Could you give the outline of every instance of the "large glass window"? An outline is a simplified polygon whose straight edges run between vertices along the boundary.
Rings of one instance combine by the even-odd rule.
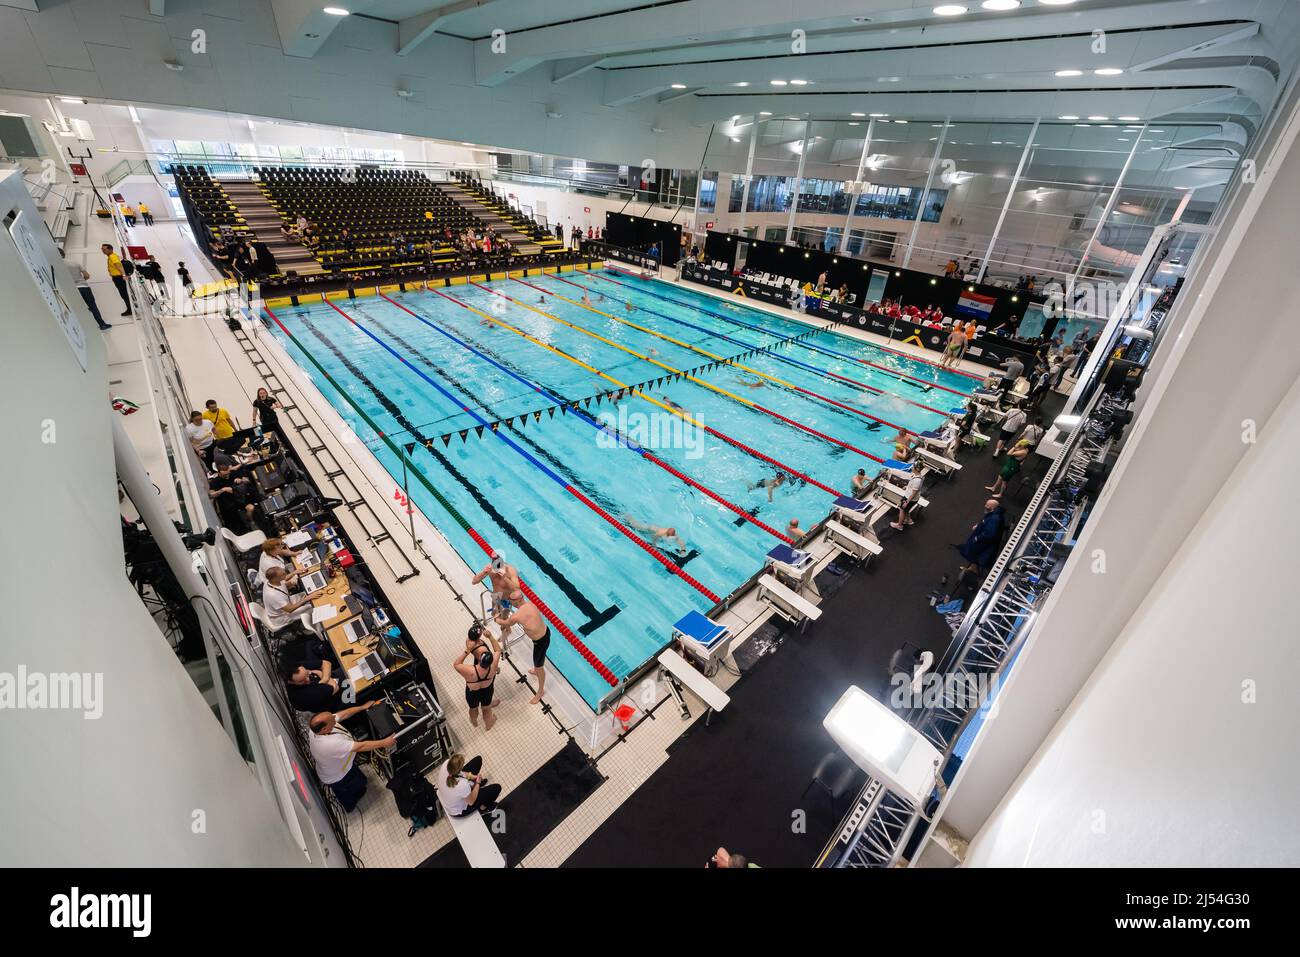
[[[712,212],[716,210],[718,180],[718,172],[714,170],[704,170],[700,179],[699,200],[699,212]]]

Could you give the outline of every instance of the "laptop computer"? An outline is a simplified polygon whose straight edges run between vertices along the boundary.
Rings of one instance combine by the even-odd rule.
[[[305,547],[298,556],[299,561],[307,568],[313,568],[325,564],[326,558],[326,546],[320,543],[313,543]]]
[[[349,642],[354,643],[368,636],[371,632],[363,618],[359,617],[354,617],[343,624],[343,630]]]
[[[324,588],[328,584],[328,580],[320,571],[314,571],[302,577],[300,580],[304,591],[309,594]]]

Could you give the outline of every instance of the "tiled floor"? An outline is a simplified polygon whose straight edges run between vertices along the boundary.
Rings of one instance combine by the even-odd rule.
[[[531,690],[513,681],[514,672],[507,665],[498,684],[498,724],[490,733],[470,726],[462,702],[460,681],[450,667],[472,617],[456,599],[453,587],[476,609],[478,603],[470,572],[441,541],[428,548],[440,564],[414,556],[423,573],[400,584],[385,562],[374,556],[359,525],[344,510],[339,516],[430,663],[439,700],[445,705],[455,745],[468,756],[483,754],[487,772],[509,792],[561,749],[567,739],[539,707],[527,705]],[[703,704],[686,691],[691,717],[683,719],[662,682],[651,677],[630,689],[624,699],[638,708],[628,733],[620,741],[618,723],[608,714],[583,721],[572,703],[562,703],[556,712],[580,744],[598,759],[605,782],[518,864],[527,867],[558,867],[617,807],[669,757],[667,747],[705,713]],[[261,382],[219,315],[192,315],[166,319],[165,326],[192,402],[214,397],[242,423],[249,422],[251,398]],[[390,532],[410,552],[406,519],[377,478],[368,451],[352,442],[335,414],[271,341],[261,350],[300,409]],[[397,815],[391,796],[371,774],[371,787],[358,810],[348,817],[349,839],[358,858],[368,866],[405,867],[417,865],[453,838],[446,820],[407,838],[407,822]],[[137,227],[134,238],[154,253],[171,276],[178,258],[188,262],[196,284],[215,279],[182,224],[160,222],[156,227]],[[129,399],[139,375],[133,328],[125,323],[112,331],[115,375]],[[727,613],[748,631],[767,614],[766,606],[744,597]],[[106,280],[94,287],[102,307],[118,299]],[[737,679],[722,669],[713,679],[724,690]],[[777,314],[794,315],[787,310],[750,303]],[[849,333],[873,342],[871,335],[849,329]]]

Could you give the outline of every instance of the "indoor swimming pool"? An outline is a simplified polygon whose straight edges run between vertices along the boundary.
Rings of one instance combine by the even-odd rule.
[[[594,709],[622,679],[669,643],[672,623],[692,609],[706,612],[759,570],[769,549],[786,541],[791,519],[807,530],[828,515],[834,494],[847,494],[859,467],[872,476],[892,453],[895,431],[932,429],[978,385],[978,379],[842,335],[673,285],[605,271],[581,271],[274,307],[270,329],[400,486],[405,456],[411,498],[475,572],[487,562],[488,549],[501,552],[551,614],[550,661]],[[655,538],[653,530],[669,528],[678,536]]]

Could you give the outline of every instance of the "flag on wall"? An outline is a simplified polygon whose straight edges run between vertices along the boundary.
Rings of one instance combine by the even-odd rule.
[[[140,409],[137,404],[121,396],[113,396],[111,399],[112,408],[124,416],[132,414]]]
[[[988,319],[996,301],[995,297],[965,290],[959,297],[955,312],[976,319]]]

